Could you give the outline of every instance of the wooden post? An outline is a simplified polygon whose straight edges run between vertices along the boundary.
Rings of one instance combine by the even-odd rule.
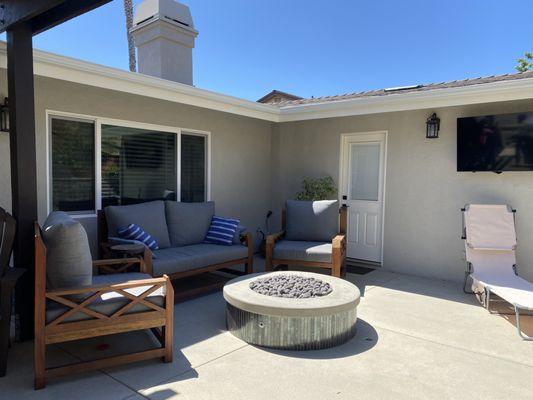
[[[33,222],[37,220],[36,163],[35,124],[33,67],[32,46],[32,28],[27,22],[21,22],[8,29],[7,34],[8,91],[9,101],[10,147],[11,178],[12,194],[12,213],[17,221],[17,230],[14,246],[14,262],[16,266],[27,270],[18,284],[16,292],[16,307],[20,317],[20,335],[22,340],[27,340],[33,338],[33,308],[34,292],[33,287],[34,273]]]

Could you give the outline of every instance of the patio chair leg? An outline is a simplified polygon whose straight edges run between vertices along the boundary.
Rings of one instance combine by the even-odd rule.
[[[485,308],[490,312],[489,306],[490,304],[490,289],[485,288],[485,293],[484,304]]]
[[[463,288],[464,293],[469,294],[474,294],[475,292],[467,289],[468,278],[470,277],[470,273],[469,271],[465,271],[465,277],[464,281]]]
[[[529,341],[533,341],[533,337],[531,337],[523,333],[521,329],[520,322],[520,313],[518,307],[515,305],[516,325],[518,333],[519,336],[524,340]]]
[[[45,357],[46,347],[44,343],[44,337],[42,341],[35,338],[36,341],[34,345],[34,375],[35,373],[34,382],[34,386],[35,390],[41,389],[45,387]]]

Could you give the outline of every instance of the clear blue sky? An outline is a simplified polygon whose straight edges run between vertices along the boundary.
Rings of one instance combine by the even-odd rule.
[[[194,52],[194,80],[197,87],[254,100],[275,88],[306,97],[337,94],[386,87],[443,81],[514,72],[516,61],[526,50],[533,51],[533,1],[525,0],[278,0],[182,0],[190,7],[196,27],[200,32]],[[109,4],[35,37],[34,47],[127,70],[127,53],[122,0],[114,0]]]

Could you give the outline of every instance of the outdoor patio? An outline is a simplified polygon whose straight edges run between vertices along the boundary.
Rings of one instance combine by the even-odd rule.
[[[472,296],[462,293],[461,284],[378,271],[363,275],[348,274],[347,279],[357,284],[363,296],[359,307],[358,332],[355,339],[340,347],[310,352],[269,351],[251,346],[234,337],[225,330],[224,303],[221,292],[178,304],[175,308],[174,363],[166,364],[153,360],[93,373],[86,373],[51,381],[44,390],[33,391],[32,342],[16,343],[10,353],[8,376],[0,380],[0,391],[3,399],[50,399],[63,398],[90,399],[271,399],[275,392],[278,399],[383,398],[421,398],[520,399],[530,397],[533,387],[530,377],[533,372],[533,346],[517,336],[513,320],[490,314],[480,306]],[[122,335],[75,342],[53,349],[49,358],[54,364],[92,357],[96,354],[104,356],[146,346],[152,338],[148,333],[136,332]],[[528,333],[532,333],[533,320],[529,320]],[[263,260],[257,257],[256,264],[261,269]]]

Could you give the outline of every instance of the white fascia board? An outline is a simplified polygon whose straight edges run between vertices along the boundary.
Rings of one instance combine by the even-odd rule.
[[[255,102],[217,93],[187,85],[141,74],[118,69],[34,49],[34,71],[36,75],[149,97],[274,122],[285,122],[413,110],[527,99],[533,99],[533,78],[511,80],[452,88],[447,88],[360,98],[279,107]],[[0,40],[0,68],[7,68],[6,43]]]
[[[424,91],[359,98],[327,102],[289,106],[282,107],[279,122],[286,122],[325,118],[339,117],[424,109],[496,102],[516,100],[533,99],[533,78],[527,78],[452,88],[447,88]]]
[[[47,77],[97,87],[160,99],[193,106],[275,122],[279,121],[279,108],[269,105],[254,102],[201,89],[191,86],[141,74],[104,66],[34,49],[34,73],[39,76]],[[7,68],[7,61],[6,42],[0,42],[0,68]]]

